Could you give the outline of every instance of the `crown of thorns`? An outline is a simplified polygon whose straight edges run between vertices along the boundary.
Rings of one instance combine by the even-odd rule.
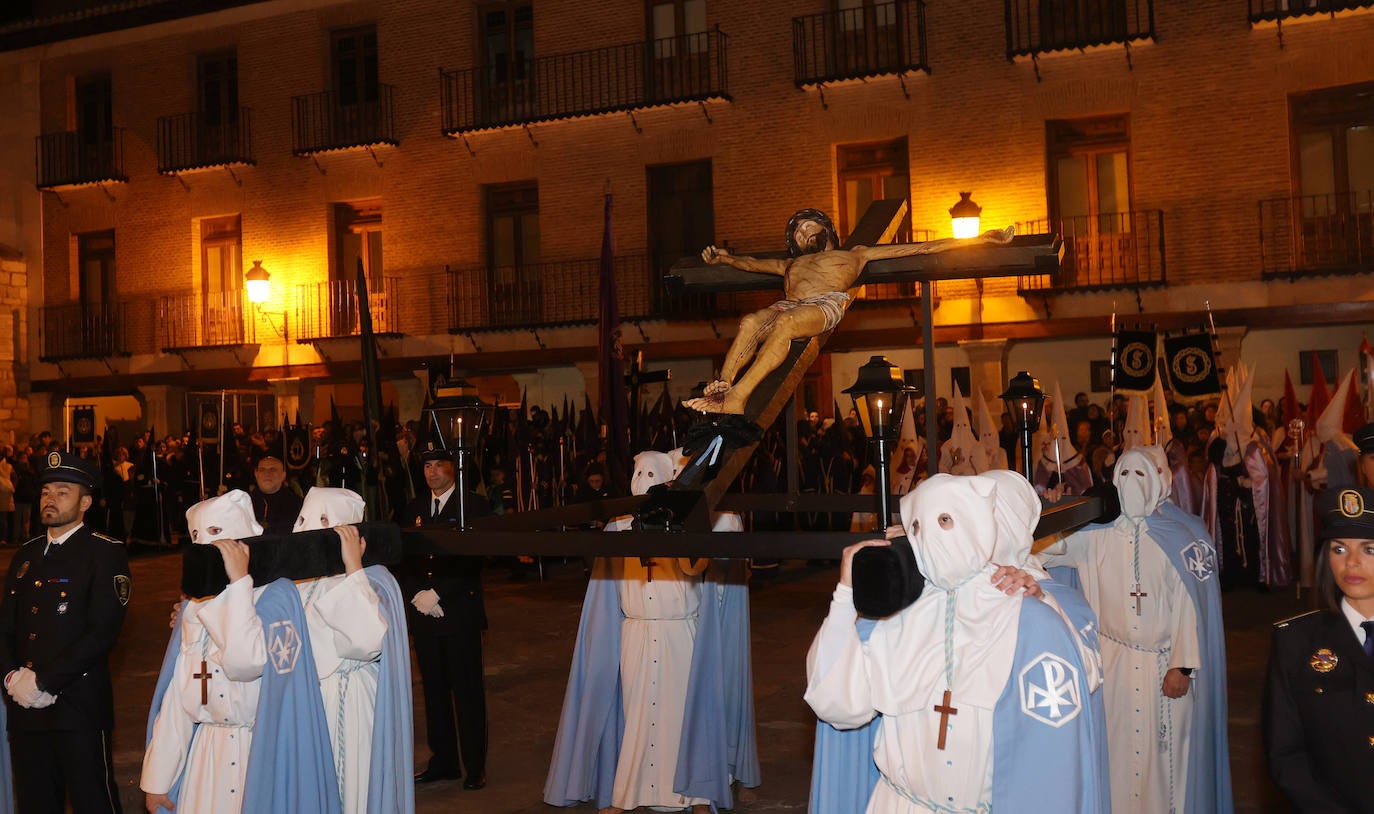
[[[827,248],[834,249],[839,247],[839,240],[832,220],[823,211],[808,208],[797,211],[788,221],[786,231],[786,241],[790,255],[796,257],[802,254],[801,247],[797,245],[794,236],[795,231],[800,224],[805,221],[812,221],[818,224],[824,229],[827,240]]]

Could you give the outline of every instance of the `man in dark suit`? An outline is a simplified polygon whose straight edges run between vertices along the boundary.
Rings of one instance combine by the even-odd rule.
[[[480,579],[481,559],[428,555],[408,563],[401,584],[412,605],[409,621],[425,699],[427,739],[432,756],[426,769],[416,774],[416,783],[458,778],[461,770],[467,774],[462,788],[473,791],[484,787],[487,732],[481,647],[482,633],[487,627]],[[427,490],[408,505],[403,524],[416,526],[457,525],[459,500],[463,499],[468,521],[487,512],[485,501],[471,492],[461,498],[457,493],[455,465],[451,454],[430,442],[420,455]]]
[[[258,459],[254,471],[254,484],[249,491],[255,518],[264,528],[264,533],[283,535],[294,531],[303,500],[286,482],[286,471],[282,459],[268,452]]]
[[[39,508],[45,533],[27,542],[11,561],[5,592],[0,597],[0,670],[4,671],[15,795],[20,812],[62,812],[68,799],[76,813],[121,811],[111,760],[111,732],[114,722],[112,688],[108,660],[124,621],[132,587],[125,545],[121,541],[96,533],[82,523],[100,474],[93,464],[67,452],[50,452],[40,476]]]

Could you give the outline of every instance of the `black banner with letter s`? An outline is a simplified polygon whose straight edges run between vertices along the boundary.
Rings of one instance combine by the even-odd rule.
[[[72,409],[72,439],[75,444],[87,444],[94,443],[96,439],[96,432],[95,428],[96,414],[95,405],[75,405]]]
[[[1202,331],[1166,336],[1164,346],[1168,373],[1175,399],[1181,402],[1194,401],[1218,395],[1221,391],[1213,339],[1209,333]]]
[[[1119,329],[1114,337],[1116,366],[1113,371],[1113,385],[1116,392],[1131,393],[1135,392],[1144,393],[1151,391],[1155,379],[1157,339],[1155,331]]]

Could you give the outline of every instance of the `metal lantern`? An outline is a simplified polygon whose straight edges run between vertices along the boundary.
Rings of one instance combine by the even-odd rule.
[[[260,305],[268,300],[270,293],[270,273],[262,267],[261,260],[255,260],[252,267],[245,274],[245,285],[248,301],[256,305]]]
[[[1022,440],[1022,460],[1025,477],[1029,480],[1033,479],[1032,454],[1032,441],[1033,435],[1040,425],[1046,397],[1037,379],[1025,371],[1020,371],[1012,378],[1006,391],[1001,396],[1004,402],[1006,410],[1012,418]]]
[[[969,238],[976,237],[980,232],[980,218],[982,207],[971,200],[971,192],[959,192],[960,200],[948,210],[951,217],[953,234],[955,238]]]
[[[435,399],[426,409],[429,427],[441,447],[453,453],[455,464],[455,485],[458,496],[458,526],[460,530],[467,528],[465,507],[467,456],[476,450],[482,432],[494,411],[495,405],[482,401],[475,386],[460,378],[452,382],[438,386],[435,391]]]
[[[851,396],[864,431],[875,447],[875,489],[878,497],[879,517],[884,529],[890,521],[890,495],[887,442],[896,436],[905,408],[905,402],[911,391],[905,384],[902,370],[882,356],[872,356],[869,362],[859,368],[856,383],[842,391]]]

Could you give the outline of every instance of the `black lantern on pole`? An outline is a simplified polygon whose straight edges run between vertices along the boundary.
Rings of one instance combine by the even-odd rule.
[[[1012,378],[1006,391],[1000,396],[1004,401],[1006,410],[1012,418],[1014,423],[1020,434],[1023,449],[1022,453],[1023,473],[1028,480],[1033,480],[1033,466],[1032,443],[1033,434],[1039,428],[1046,397],[1037,380],[1027,372],[1021,371]]]
[[[876,490],[879,500],[879,519],[885,529],[890,521],[890,491],[888,469],[888,441],[894,439],[904,412],[905,401],[910,392],[905,383],[901,369],[881,356],[872,356],[869,362],[859,368],[855,383],[841,392],[851,396],[865,434],[874,443],[876,452]]]
[[[465,509],[467,456],[477,451],[478,442],[494,410],[494,406],[481,400],[475,387],[461,377],[450,383],[437,388],[434,401],[426,408],[429,430],[434,433],[440,446],[453,454],[455,465],[455,485],[458,496],[458,529],[466,530],[466,513]]]

